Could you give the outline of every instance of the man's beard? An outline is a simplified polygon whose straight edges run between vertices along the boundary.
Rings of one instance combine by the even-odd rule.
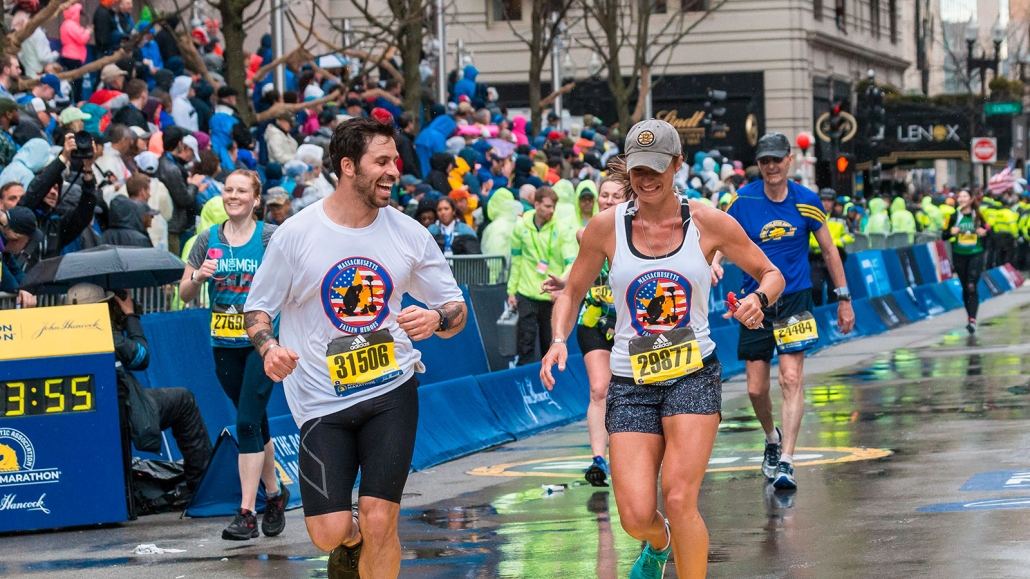
[[[376,195],[376,185],[377,179],[367,175],[358,167],[355,168],[355,177],[353,186],[355,191],[362,202],[366,207],[374,209],[383,208],[389,206],[389,199],[383,200],[379,200]]]

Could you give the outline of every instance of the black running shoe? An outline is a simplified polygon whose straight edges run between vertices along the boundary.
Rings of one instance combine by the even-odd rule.
[[[280,484],[280,492],[278,496],[272,499],[266,500],[266,505],[261,525],[261,530],[266,537],[273,537],[278,535],[283,532],[286,523],[285,518],[285,508],[289,502],[290,496],[288,488]]]
[[[255,513],[246,509],[239,508],[233,521],[228,527],[223,530],[222,535],[223,540],[243,541],[258,537],[259,533],[256,520]]]
[[[358,564],[363,543],[359,543],[352,547],[339,546],[330,552],[327,568],[327,579],[360,579],[358,572]]]
[[[591,465],[585,472],[585,478],[593,487],[605,487],[609,486],[606,481],[610,473],[608,464],[604,457],[599,456],[595,456]]]
[[[972,335],[976,333],[977,325],[975,318],[969,318],[966,328],[968,333]]]
[[[761,470],[766,479],[771,482],[775,479],[780,456],[782,448],[782,432],[779,427],[776,427],[776,431],[780,438],[780,442],[776,443],[770,443],[766,442],[766,445]]]

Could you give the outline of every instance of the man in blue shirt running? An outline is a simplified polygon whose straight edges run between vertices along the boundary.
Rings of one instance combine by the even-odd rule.
[[[853,330],[854,318],[842,263],[832,240],[819,196],[814,192],[789,180],[788,175],[794,160],[788,139],[782,133],[768,133],[760,139],[757,146],[756,157],[762,179],[743,187],[731,198],[727,213],[737,220],[751,239],[783,274],[786,286],[781,297],[773,304],[759,291],[757,281],[744,273],[742,294],[755,293],[762,304],[766,320],[754,330],[741,325],[737,359],[745,361],[749,395],[756,414],[766,434],[766,449],[761,471],[777,489],[794,489],[793,456],[804,408],[803,371],[805,351],[815,345],[818,336],[815,322],[810,313],[813,307],[808,256],[809,235],[813,233],[820,246],[838,297],[838,329],[845,334]],[[770,392],[770,372],[774,348],[779,351],[779,383],[783,393],[782,430],[774,425]],[[717,255],[712,265],[713,283],[722,277],[721,256]]]

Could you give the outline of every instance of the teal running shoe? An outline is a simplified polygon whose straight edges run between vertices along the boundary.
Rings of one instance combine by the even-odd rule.
[[[657,550],[647,543],[636,561],[630,572],[629,579],[663,579],[667,561],[672,551],[671,544],[671,535],[669,531],[668,521],[666,521],[666,528],[667,534],[670,538],[670,543],[668,548],[661,550]]]
[[[604,457],[600,456],[594,456],[593,463],[585,472],[585,478],[593,487],[605,487],[609,486],[606,482],[610,472],[609,466]]]

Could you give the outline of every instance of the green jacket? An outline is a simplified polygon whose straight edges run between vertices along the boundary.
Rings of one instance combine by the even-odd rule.
[[[532,300],[549,301],[549,296],[541,293],[541,286],[549,273],[561,278],[567,274],[578,253],[579,248],[575,235],[575,230],[566,223],[558,220],[556,214],[551,220],[538,230],[534,221],[536,210],[525,212],[521,221],[516,224],[511,237],[511,264],[507,288],[508,295],[521,295]],[[547,262],[546,274],[537,272],[537,265],[542,262]]]
[[[873,198],[868,203],[869,215],[865,229],[865,233],[890,233],[891,229],[890,218],[886,212],[887,206],[886,202],[881,198]]]
[[[933,204],[931,196],[927,195],[922,198],[921,203],[921,212],[925,215],[928,220],[928,224],[924,225],[924,230],[935,232],[940,232],[943,228],[944,222],[943,215],[940,210]]]
[[[914,215],[907,209],[905,199],[899,196],[893,200],[890,207],[891,211],[891,228],[892,232],[903,232],[909,234],[909,242],[913,242],[913,236],[917,229]]]

